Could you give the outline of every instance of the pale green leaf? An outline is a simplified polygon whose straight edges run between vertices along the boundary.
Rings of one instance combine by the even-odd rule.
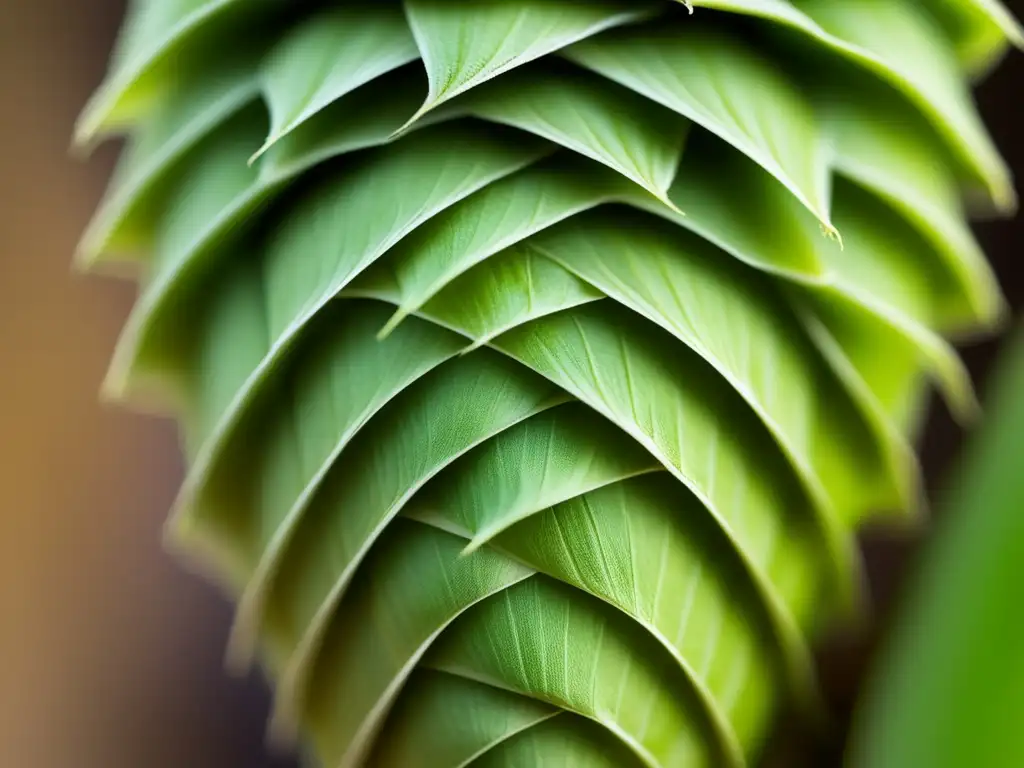
[[[170,533],[178,545],[197,542],[211,554],[205,570],[226,570],[229,583],[242,590],[231,646],[230,660],[241,663],[251,655],[255,616],[260,615],[267,585],[293,530],[340,453],[359,430],[394,396],[461,349],[460,338],[428,323],[414,319],[385,342],[376,341],[373,334],[387,315],[387,308],[374,302],[347,302],[327,310],[308,343],[303,344],[286,368],[264,385],[246,409],[231,400],[265,347],[265,337],[247,357],[232,351],[247,347],[245,339],[251,328],[264,328],[262,298],[256,290],[229,305],[235,308],[211,319],[196,357],[201,372],[190,393],[199,411],[211,414],[201,422],[219,428],[220,434],[210,434],[208,426],[199,436],[199,455],[192,460],[170,523]],[[254,284],[238,275],[232,285]],[[233,418],[223,422],[223,413],[230,412]]]
[[[894,86],[929,117],[943,135],[946,142],[965,168],[986,188],[988,197],[1000,208],[1012,208],[1015,204],[1015,195],[1006,169],[978,117],[966,87],[959,76],[954,52],[943,40],[943,35],[936,22],[912,0],[849,0],[840,3],[830,0],[695,0],[694,5],[758,17],[798,32]]]
[[[766,714],[771,710],[776,692],[786,687],[781,671],[785,663],[754,584],[698,501],[665,472],[610,485],[566,501],[507,530],[495,538],[495,546],[537,570],[608,601],[638,622],[674,657],[691,682],[727,764],[741,765],[745,763],[744,747],[761,743]]]
[[[668,190],[676,174],[689,126],[685,118],[649,100],[587,72],[545,61],[545,66],[529,66],[498,78],[451,104],[451,112],[467,113],[534,133],[615,169],[670,206]]]
[[[966,85],[962,82],[953,52],[946,44],[936,22],[913,0],[846,0],[840,4],[833,0],[801,0],[796,4],[826,31],[861,51],[891,73],[896,85],[903,88],[930,117],[967,170],[984,186],[995,205],[1001,209],[1011,209],[1017,204],[1010,174],[978,115]]]
[[[566,399],[555,387],[493,351],[480,350],[439,367],[388,404],[346,448],[300,520],[295,525],[272,581],[261,627],[267,638],[272,658],[287,661],[279,686],[278,715],[286,723],[295,713],[294,706],[303,700],[311,669],[322,646],[324,634],[352,578],[375,540],[423,484],[461,455],[501,431]]]
[[[269,55],[262,68],[262,82],[271,118],[270,133],[257,155],[262,154],[285,135],[340,97],[392,70],[417,59],[418,52],[400,5],[377,1],[349,3],[341,8],[329,8],[311,16],[285,36]]]
[[[971,328],[996,323],[1005,311],[1005,304],[991,269],[964,220],[956,180],[949,170],[934,160],[943,153],[932,133],[911,109],[883,88],[867,90],[838,89],[824,85],[814,99],[835,147],[835,169],[880,196],[889,206],[903,215],[929,242],[956,285],[936,307],[935,324],[944,330]],[[877,120],[880,109],[885,111],[886,120]]]
[[[923,331],[895,326],[884,316],[871,312],[840,294],[792,291],[791,298],[794,307],[802,309],[801,315],[810,334],[827,360],[850,386],[856,398],[859,390],[870,408],[865,411],[884,414],[885,422],[881,435],[894,429],[910,437],[906,421],[919,380],[935,381],[937,367],[946,376],[956,376],[956,381],[939,381],[950,405],[959,408],[973,402],[970,382],[966,370],[953,349],[936,336]],[[959,403],[960,389],[964,389],[966,401]],[[970,411],[953,410],[960,416],[970,415]],[[834,349],[832,342],[838,343],[839,349]]]
[[[670,225],[616,208],[582,215],[532,238],[528,243],[602,291],[673,334],[711,364],[747,402],[773,434],[815,501],[823,532],[832,543],[833,557],[841,557],[846,527],[870,510],[900,504],[901,479],[889,476],[870,433],[856,407],[810,343],[790,311],[764,279],[709,244]]]
[[[394,275],[401,299],[399,308],[380,332],[384,336],[410,314],[418,310],[454,279],[476,264],[542,230],[603,202],[625,198],[629,193],[625,180],[585,160],[557,156],[492,184],[436,217],[400,243],[388,256],[388,264]]]
[[[79,245],[76,257],[80,265],[89,266],[99,260],[106,262],[113,258],[138,260],[145,249],[151,247],[163,202],[162,195],[173,182],[173,167],[202,139],[258,94],[258,83],[255,74],[255,55],[244,55],[205,69],[202,76],[184,79],[133,136],[119,163],[107,192]]]
[[[505,431],[456,462],[421,491],[406,508],[404,515],[445,529],[470,539],[465,552],[474,551],[517,522],[567,500],[624,479],[660,469],[660,464],[638,444],[623,440],[617,428],[581,404],[567,404],[538,415]]]
[[[756,268],[799,282],[816,282],[823,279],[825,268],[820,254],[823,249],[839,248],[836,244],[822,237],[817,222],[771,175],[727,144],[703,132],[695,131],[690,139],[675,181],[670,190],[670,198],[685,216],[672,215],[665,207],[648,204],[640,206],[654,213],[665,216],[726,251],[735,258]]]
[[[402,237],[435,214],[490,183],[531,163],[550,150],[537,142],[511,142],[503,132],[484,134],[454,125],[442,131],[426,130],[398,144],[395,151],[365,155],[290,204],[294,215],[285,216],[263,254],[263,277],[270,348],[266,365],[297,336],[303,325],[354,276],[375,260]],[[181,183],[181,209],[169,215],[156,273],[138,301],[123,332],[104,388],[111,394],[124,394],[136,378],[149,372],[174,371],[181,363],[174,359],[183,340],[189,338],[189,316],[194,312],[190,298],[208,284],[209,261],[226,249],[215,248],[228,233],[237,238],[239,218],[265,204],[293,177],[262,180],[243,161],[258,125],[249,127],[241,138],[225,133],[223,151],[213,161],[197,158],[196,175]],[[214,199],[203,201],[187,193],[200,177],[216,179],[202,188]],[[353,142],[384,143],[387,135],[365,136],[357,123],[351,130]],[[342,137],[329,144],[333,151],[353,151],[361,145],[347,143],[348,129],[341,127]],[[463,142],[463,151],[455,155],[442,151],[452,140]],[[394,210],[378,205],[381,199],[393,202]]]
[[[537,320],[498,337],[493,344],[548,378],[629,433],[700,499],[750,572],[772,617],[785,649],[793,684],[806,693],[810,689],[808,652],[797,627],[805,622],[811,593],[823,588],[849,600],[852,590],[848,580],[858,565],[850,541],[843,545],[842,560],[832,560],[824,554],[822,531],[816,528],[812,506],[776,444],[752,412],[706,363],[662,330],[623,309],[600,302]],[[832,575],[827,584],[812,584],[821,568]]]
[[[518,244],[505,249],[458,276],[414,314],[474,339],[466,352],[488,343],[496,336],[518,325],[549,314],[603,298],[603,294],[568,271],[522,244]],[[383,260],[355,279],[342,295],[374,298],[397,305],[402,301],[395,274],[387,260]]]
[[[640,768],[645,764],[619,740],[595,723],[568,713],[563,713],[528,729],[500,743],[473,762],[474,768]]]
[[[461,554],[463,539],[413,521],[400,520],[391,523],[340,604],[324,636],[323,649],[312,666],[310,692],[300,707],[323,765],[361,765],[404,681],[438,635],[462,612],[483,599],[534,574],[532,570],[488,549],[464,558]]]
[[[188,51],[182,58],[194,67],[197,58],[208,59],[209,53],[230,28],[234,34],[253,37],[260,34],[251,22],[278,12],[285,5],[279,0],[134,0],[121,31],[106,78],[87,104],[75,125],[75,143],[81,146],[87,145],[102,133],[125,128],[147,114],[172,90],[181,74],[180,53]]]
[[[635,21],[651,15],[655,7],[650,3],[622,0],[591,0],[585,3],[566,3],[559,0],[518,0],[515,4],[499,0],[405,0],[406,12],[429,78],[429,92],[423,105],[410,122],[449,99],[507,71],[609,28]]]
[[[568,58],[623,85],[684,116],[717,135],[769,171],[832,232],[829,209],[829,152],[811,108],[800,92],[773,63],[754,53],[747,43],[723,31],[683,20],[618,31],[576,45],[564,52]]]
[[[491,750],[498,751],[503,742],[514,740],[516,735],[554,717],[568,718],[555,708],[538,701],[455,675],[420,667],[413,672],[401,693],[384,727],[387,737],[378,739],[376,747],[366,764],[375,768],[435,768],[440,765],[456,768],[482,764]],[[558,730],[570,739],[575,728]],[[613,739],[609,739],[613,749],[620,748]]]
[[[905,336],[893,333],[882,320],[865,313],[837,312],[824,318],[814,312],[809,301],[802,301],[795,291],[788,297],[805,330],[819,352],[841,381],[872,429],[885,460],[898,477],[904,478],[905,512],[912,515],[918,511],[921,488],[920,468],[910,441],[904,415],[909,389],[917,389],[926,378],[922,371],[921,352]],[[826,302],[814,302],[819,309]]]
[[[821,299],[856,314],[871,313],[882,319],[890,328],[911,341],[919,350],[925,364],[940,383],[952,409],[966,418],[975,410],[975,396],[966,370],[953,349],[930,328],[941,325],[941,312],[957,289],[922,236],[883,203],[857,187],[840,181],[836,189],[836,219],[851,235],[846,252],[828,254],[829,284],[818,289]]]
[[[546,701],[599,722],[629,747],[645,766],[673,765],[698,766],[722,765],[722,756],[707,737],[708,725],[692,687],[669,653],[641,628],[612,607],[541,576],[534,576],[471,608],[450,626],[427,657],[426,665]]]
[[[843,229],[854,228],[843,250],[821,236],[816,219],[753,163],[706,137],[694,136],[670,195],[687,216],[677,216],[661,206],[645,206],[648,210],[668,218],[706,239],[742,262],[777,274],[830,302],[838,303],[853,321],[871,324],[874,333],[904,337],[939,384],[954,409],[968,414],[973,398],[970,383],[954,351],[929,328],[956,289],[926,241],[884,203],[840,180],[834,209]],[[890,233],[898,240],[898,247],[888,241]]]
[[[1001,0],[967,0],[961,4],[975,10],[977,14],[984,15],[999,27],[1008,40],[1020,48],[1024,48],[1024,29],[1021,24]]]
[[[641,623],[674,655],[695,684],[725,749],[734,762],[742,762],[742,744],[752,744],[770,697],[771,681],[780,665],[776,641],[764,637],[764,624],[752,629],[747,611],[757,602],[751,583],[718,533],[712,533],[699,504],[666,476],[612,485],[617,479],[648,469],[650,460],[631,459],[619,449],[596,450],[579,466],[570,451],[585,444],[587,421],[579,406],[563,406],[504,432],[456,464],[421,493],[406,513],[459,532],[476,532],[475,541],[497,535],[494,544],[523,562],[612,603]],[[590,417],[591,445],[614,445],[614,441],[601,441],[600,421]],[[548,502],[559,505],[549,512],[535,514]],[[722,605],[734,605],[736,613],[721,613]],[[540,491],[530,487],[539,476]],[[743,593],[752,602],[744,608]],[[680,595],[687,607],[680,613]]]
[[[968,72],[976,76],[983,75],[1004,52],[1008,44],[1024,49],[1024,30],[1019,22],[1000,0],[929,0],[928,7],[944,25],[952,39],[959,59]]]

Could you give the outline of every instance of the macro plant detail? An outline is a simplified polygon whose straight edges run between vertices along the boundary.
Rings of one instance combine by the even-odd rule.
[[[81,116],[76,139],[83,146],[114,132],[130,137],[108,192],[80,245],[81,266],[137,275],[141,294],[118,344],[104,392],[177,417],[189,468],[168,528],[169,541],[239,600],[228,660],[238,668],[259,661],[276,684],[273,734],[302,740],[322,766],[739,766],[755,763],[779,708],[789,703],[812,722],[825,717],[809,648],[821,628],[865,611],[855,529],[875,514],[914,518],[921,505],[912,441],[924,395],[933,384],[964,419],[975,409],[971,383],[949,340],[995,328],[1005,312],[998,286],[966,222],[967,212],[1010,213],[1016,204],[1011,178],[974,108],[968,86],[1024,35],[996,0],[712,0],[684,3],[617,0],[370,0],[345,3],[256,0],[140,0],[132,4],[107,78]]]

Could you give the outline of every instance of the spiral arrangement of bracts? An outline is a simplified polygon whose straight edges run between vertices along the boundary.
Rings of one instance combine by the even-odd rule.
[[[923,393],[935,381],[959,414],[972,409],[971,386],[944,336],[990,328],[1002,314],[1000,292],[964,220],[965,208],[1012,209],[1013,186],[972,105],[968,84],[1022,34],[998,2],[974,0],[709,0],[692,4],[632,0],[426,0],[300,3],[269,0],[139,0],[130,11],[109,76],[81,118],[79,141],[125,130],[131,137],[107,197],[82,243],[83,264],[137,271],[143,287],[107,379],[107,392],[171,410],[180,420],[189,467],[169,535],[240,599],[230,658],[239,665],[258,657],[277,683],[276,733],[300,733],[322,766],[741,766],[755,759],[781,702],[820,713],[808,645],[820,626],[861,608],[854,528],[871,513],[914,513],[919,503],[911,438]]]

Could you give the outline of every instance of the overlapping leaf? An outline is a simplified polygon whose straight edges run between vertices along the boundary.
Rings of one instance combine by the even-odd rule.
[[[727,259],[709,244],[625,212],[580,216],[531,240],[531,245],[609,295],[673,334],[713,365],[748,402],[775,435],[823,512],[828,530],[839,530],[839,517],[857,518],[859,511],[900,501],[892,492],[899,482],[885,477],[862,421],[781,303],[763,291],[755,276]]]
[[[383,728],[393,737],[379,742],[367,765],[384,766],[402,765],[411,768],[430,768],[437,765],[463,766],[488,761],[490,753],[523,747],[502,747],[505,742],[515,742],[519,733],[529,739],[535,727],[556,716],[565,717],[558,709],[535,700],[465,678],[420,667],[412,675]],[[612,756],[623,753],[613,738],[606,738],[606,747]],[[555,730],[565,740],[573,740],[574,728]],[[586,739],[580,739],[582,755],[594,755]],[[540,759],[540,752],[534,752],[533,759]],[[445,734],[444,738],[435,738],[439,731]]]
[[[453,3],[448,0],[405,0],[406,12],[430,81],[429,91],[424,103],[413,120],[451,98],[507,71],[609,28],[641,19],[656,10],[658,4],[651,2],[628,2],[624,0],[596,0],[586,3],[567,4],[558,0],[525,0],[514,4],[491,0],[469,0],[463,3]]]
[[[953,0],[931,0],[929,6],[946,26],[954,42],[958,58],[971,74],[983,74],[1004,51],[1008,43],[1020,48],[1024,48],[1024,31],[1020,23],[1000,0],[970,0],[964,3]]]
[[[312,16],[283,40],[268,57],[262,72],[266,97],[271,117],[270,134],[259,151],[260,154],[318,112],[347,93],[391,70],[415,60],[418,54],[410,32],[399,7],[388,3],[375,2],[349,5]]]
[[[502,592],[465,613],[435,645],[426,665],[538,698],[598,722],[617,735],[645,764],[715,765],[722,756],[701,732],[706,722],[683,674],[650,638],[613,609],[543,577],[534,577]]]
[[[512,141],[500,132],[487,134],[446,126],[445,130],[432,129],[409,138],[392,152],[379,152],[349,165],[347,172],[323,184],[293,205],[294,216],[285,217],[279,230],[271,235],[262,261],[269,356],[291,343],[304,323],[351,280],[402,237],[435,214],[490,183],[529,164],[550,151],[542,142]],[[196,176],[181,186],[182,204],[169,215],[156,273],[134,310],[117,350],[107,387],[124,392],[134,372],[175,364],[162,358],[177,347],[177,338],[190,335],[182,308],[190,292],[200,291],[210,252],[230,223],[266,204],[270,195],[280,189],[280,180],[264,182],[238,158],[251,143],[249,134],[224,136],[222,153],[197,164]],[[204,177],[216,179],[205,185],[214,199],[200,201],[186,192]],[[462,145],[456,156],[442,150],[453,139]],[[392,201],[391,211],[379,206],[380,199]]]
[[[810,38],[814,44],[842,57],[896,87],[931,119],[963,166],[985,189],[985,193],[996,206],[1005,209],[1013,206],[1015,198],[1007,170],[984,129],[956,69],[952,47],[946,43],[935,22],[917,5],[906,0],[868,0],[839,4],[825,0],[698,0],[695,4],[761,18]]]
[[[823,137],[810,108],[794,86],[768,62],[751,53],[743,43],[718,30],[697,28],[682,22],[627,30],[580,43],[565,53],[572,60],[630,88],[684,116],[724,139],[768,170],[832,231],[828,202],[828,151]]]
[[[457,101],[449,112],[469,114],[531,132],[608,166],[618,171],[669,205],[668,190],[676,173],[689,124],[680,116],[632,93],[628,89],[611,87],[606,81],[565,67],[548,65],[523,68],[500,78]]]
[[[532,570],[489,550],[461,558],[462,541],[457,537],[408,520],[391,525],[363,573],[364,578],[339,606],[338,614],[324,637],[324,649],[311,670],[316,683],[302,709],[326,764],[352,764],[364,757],[405,679],[436,637],[464,611],[485,598],[532,575]]]
[[[249,52],[223,62],[205,72],[203,77],[183,80],[177,90],[159,105],[157,112],[134,137],[120,162],[106,197],[85,234],[79,247],[79,259],[85,266],[112,250],[120,256],[139,257],[152,243],[156,214],[162,206],[160,191],[174,184],[167,178],[178,160],[186,155],[206,135],[257,95],[258,85],[253,72],[255,55]]]
[[[705,0],[692,3],[542,0],[399,0],[330,6],[225,0],[139,1],[132,9],[110,74],[79,123],[79,141],[127,128],[131,147],[81,248],[84,263],[132,259],[144,282],[107,382],[109,393],[163,397],[182,422],[189,467],[170,532],[239,599],[231,660],[261,658],[278,683],[275,724],[303,730],[324,765],[744,766],[756,756],[776,708],[786,700],[821,718],[809,643],[823,622],[859,607],[854,525],[873,513],[917,507],[912,439],[929,377],[962,415],[974,406],[964,368],[940,333],[973,331],[999,321],[1002,297],[963,219],[964,199],[978,192],[1005,209],[1014,202],[1009,178],[971,103],[966,83],[1020,37],[1020,27],[996,0]]]
[[[233,0],[173,0],[161,2],[135,0],[126,19],[106,78],[81,115],[75,129],[75,140],[80,146],[92,142],[99,134],[128,127],[143,119],[173,90],[181,73],[176,54],[184,51],[186,60],[198,56],[204,58],[219,37],[231,28],[257,34],[261,23],[279,13],[284,5],[280,0],[260,0],[244,3]]]
[[[313,662],[331,618],[354,573],[378,537],[419,488],[458,457],[495,434],[565,399],[554,386],[487,349],[451,362],[393,401],[375,422],[376,428],[348,447],[349,460],[343,452],[335,472],[329,475],[296,527],[286,547],[303,555],[299,557],[284,556],[271,588],[264,625],[273,658],[288,656],[280,707],[285,714],[293,701],[300,701]]]

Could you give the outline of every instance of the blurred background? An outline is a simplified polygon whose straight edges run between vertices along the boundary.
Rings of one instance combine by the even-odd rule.
[[[231,608],[214,589],[181,569],[161,547],[161,527],[182,472],[171,424],[100,404],[97,393],[113,344],[135,294],[130,284],[71,274],[70,261],[77,239],[99,198],[117,153],[115,145],[104,145],[88,163],[76,162],[67,152],[75,115],[101,78],[125,0],[1,0],[0,11],[0,765],[36,768],[289,766],[287,758],[269,756],[262,737],[267,705],[263,681],[230,679],[221,666]],[[864,538],[877,614],[864,636],[829,638],[821,652],[823,674],[840,721],[847,716],[879,640],[885,637],[907,575],[914,570],[923,536],[871,530]],[[1020,180],[1024,177],[1024,55],[1015,54],[981,86],[977,98],[994,135]],[[1015,220],[979,223],[978,232],[1018,316],[1024,303],[1024,216]],[[929,489],[941,488],[964,439],[940,405],[934,405],[922,443]],[[838,766],[843,729],[828,744],[815,743],[785,730],[772,750],[775,765]],[[964,352],[982,389],[999,346],[999,339],[979,342]],[[1021,2],[1006,3],[1021,17]]]

